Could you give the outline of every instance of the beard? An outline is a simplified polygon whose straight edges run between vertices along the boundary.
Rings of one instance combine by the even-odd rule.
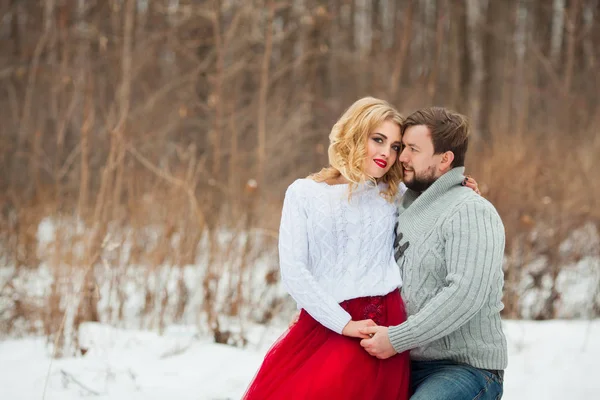
[[[429,167],[426,171],[419,173],[413,170],[412,173],[412,178],[408,179],[404,176],[404,183],[406,187],[416,192],[423,192],[431,186],[437,179],[435,172],[434,167]]]

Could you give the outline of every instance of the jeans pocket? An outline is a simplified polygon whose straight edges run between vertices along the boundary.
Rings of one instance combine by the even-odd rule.
[[[492,398],[498,400],[502,398],[503,392],[503,377],[494,372],[486,370],[482,370],[482,372],[486,377],[488,381],[488,391],[489,395],[488,398]]]
[[[497,400],[502,398],[503,392],[503,382],[502,378],[495,373],[489,370],[480,369],[476,369],[481,375],[485,381],[484,386],[482,389],[474,399],[475,400]]]
[[[502,386],[503,384],[503,371],[494,371],[490,370],[480,369],[481,373],[485,376],[487,380],[491,380]]]
[[[503,371],[499,371],[499,373],[493,373],[495,381],[502,386],[504,382],[503,373]]]

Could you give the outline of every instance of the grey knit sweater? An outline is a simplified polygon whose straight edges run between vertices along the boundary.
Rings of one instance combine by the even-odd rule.
[[[408,320],[400,325],[389,328],[389,339],[397,352],[411,350],[411,359],[416,360],[452,360],[485,369],[505,369],[507,365],[507,346],[501,323],[503,277],[502,264],[505,242],[504,228],[501,220],[492,204],[468,188],[461,186],[464,171],[462,167],[453,169],[442,176],[421,194],[408,190],[400,203],[397,230],[396,256],[403,280],[402,295],[407,307]]]

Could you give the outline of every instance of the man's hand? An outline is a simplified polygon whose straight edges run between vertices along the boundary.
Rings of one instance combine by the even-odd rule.
[[[296,313],[290,322],[288,328],[290,328],[290,329],[298,322],[301,311],[297,311]]]
[[[355,321],[351,321],[343,328],[342,335],[350,337],[354,337],[364,339],[371,337],[366,334],[361,333],[360,330],[365,329],[369,327],[376,327],[376,323],[370,319],[365,320]]]
[[[361,345],[369,354],[378,358],[379,359],[386,359],[396,354],[397,354],[389,339],[387,327],[377,326],[364,328],[359,330],[360,333],[371,336],[370,338],[361,340]]]

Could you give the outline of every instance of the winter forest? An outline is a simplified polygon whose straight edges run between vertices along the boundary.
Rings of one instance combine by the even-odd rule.
[[[578,352],[600,356],[600,324],[600,181],[598,176],[600,145],[600,0],[0,0],[0,360],[2,375],[8,373],[7,363],[26,353],[37,366],[31,378],[6,376],[10,398],[122,398],[146,398],[151,378],[144,375],[143,359],[108,362],[92,344],[102,343],[105,355],[131,343],[147,343],[156,359],[186,357],[177,368],[194,370],[183,384],[168,377],[168,383],[187,390],[183,398],[234,398],[241,395],[269,344],[284,330],[296,307],[280,284],[276,242],[283,197],[288,184],[327,165],[328,134],[338,117],[354,100],[367,95],[386,99],[405,115],[430,104],[449,107],[468,116],[474,129],[465,167],[500,214],[506,230],[504,318],[517,339],[526,331],[539,333],[543,339],[514,341],[515,360],[520,360],[519,349],[539,343],[526,357],[542,361],[544,348],[556,351],[554,340],[573,343]],[[222,367],[222,381],[192,363],[210,356],[249,367]],[[507,386],[506,398],[517,398],[538,376],[520,374],[524,386]],[[77,372],[95,356],[104,360],[88,377]],[[592,359],[565,359],[559,363],[577,363],[589,374]],[[599,389],[589,377],[580,397]],[[552,330],[558,337],[542,336]]]

